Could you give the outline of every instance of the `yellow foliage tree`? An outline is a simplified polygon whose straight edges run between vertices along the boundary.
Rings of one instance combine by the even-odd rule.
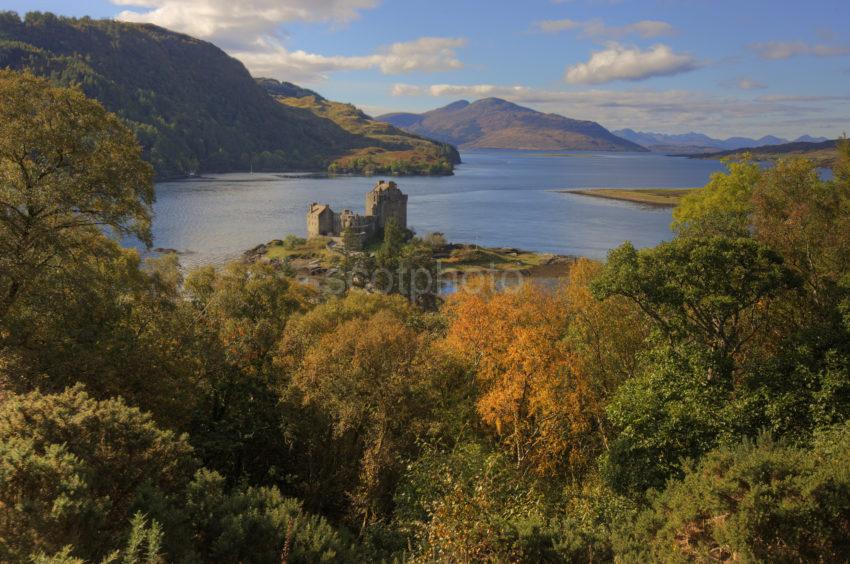
[[[483,422],[494,429],[500,440],[511,452],[518,466],[528,467],[541,474],[560,472],[564,461],[568,459],[573,469],[588,462],[606,440],[603,407],[616,385],[632,373],[645,335],[641,322],[631,323],[640,316],[633,307],[620,300],[595,301],[587,286],[599,270],[599,264],[580,259],[575,265],[569,282],[557,291],[550,291],[533,284],[526,284],[514,290],[499,292],[481,288],[462,290],[450,299],[447,310],[451,320],[445,345],[473,366],[479,388],[477,408]]]

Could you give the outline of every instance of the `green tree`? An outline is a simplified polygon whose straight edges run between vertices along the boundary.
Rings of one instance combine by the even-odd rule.
[[[762,167],[746,158],[740,162],[727,161],[728,173],[714,173],[706,187],[690,192],[673,211],[673,229],[682,235],[702,237],[715,236],[740,237],[748,236],[750,232],[750,216],[752,209],[751,198],[753,191],[763,174]]]
[[[383,243],[375,254],[377,266],[390,271],[394,271],[398,266],[398,262],[401,251],[407,239],[406,234],[395,218],[389,218],[386,223],[383,230]]]
[[[239,486],[228,490],[224,477],[213,471],[199,470],[187,490],[186,511],[192,523],[199,560],[207,562],[239,562],[260,564],[279,561],[299,563],[355,561],[350,542],[324,519],[304,512],[300,502],[294,499],[283,497],[276,487]]]
[[[792,447],[763,437],[758,441],[719,449],[688,465],[683,480],[671,482],[663,492],[653,498],[651,505],[622,535],[620,557],[627,561],[684,561],[731,560],[753,562],[844,561],[850,550],[850,427],[844,424],[822,434],[811,448]]]
[[[60,269],[92,251],[92,240],[101,236],[99,228],[108,227],[119,233],[136,236],[150,244],[150,208],[154,197],[151,166],[141,160],[141,150],[131,131],[114,115],[109,113],[97,102],[86,98],[80,90],[51,87],[45,79],[0,69],[0,225],[0,325],[7,318],[10,308],[36,285],[45,272]]]
[[[198,402],[191,426],[192,440],[205,464],[232,478],[244,476],[262,482],[279,479],[285,471],[289,456],[285,434],[286,418],[299,416],[280,408],[278,398],[281,376],[273,365],[274,354],[286,324],[292,315],[304,308],[308,292],[268,265],[260,264],[249,265],[234,263],[219,271],[212,267],[204,267],[191,272],[185,283],[185,295],[198,331],[197,353],[202,363]]]
[[[129,532],[131,518],[137,510],[160,510],[170,504],[169,498],[181,492],[192,476],[196,463],[186,437],[158,428],[149,416],[117,399],[96,402],[79,386],[55,395],[44,395],[37,392],[8,398],[0,406],[0,558],[6,561],[21,561],[34,552],[54,554],[71,545],[75,556],[90,560],[102,558],[121,545]]]
[[[708,368],[707,377],[728,377],[734,367],[733,359],[754,336],[765,329],[770,300],[794,285],[794,278],[779,255],[754,241],[746,239],[714,238],[678,238],[651,249],[637,251],[629,242],[610,252],[607,265],[593,287],[595,296],[601,299],[619,295],[633,301],[649,316],[658,331],[672,343],[687,342],[696,344],[709,352],[716,368]]]

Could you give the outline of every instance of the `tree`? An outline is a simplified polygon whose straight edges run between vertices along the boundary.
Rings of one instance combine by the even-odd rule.
[[[126,405],[119,399],[95,401],[79,386],[54,395],[44,395],[37,392],[6,399],[0,406],[0,558],[7,561],[22,561],[27,555],[41,551],[52,555],[67,545],[74,546],[74,555],[89,560],[102,558],[122,544],[129,530],[131,518],[137,509],[160,510],[168,506],[170,497],[182,491],[194,472],[196,462],[186,438],[156,427],[150,416]]]
[[[317,407],[331,419],[335,437],[363,443],[357,487],[350,493],[356,513],[361,516],[364,524],[389,513],[390,503],[402,456],[411,449],[415,436],[412,423],[428,409],[422,387],[427,381],[421,371],[426,344],[391,311],[385,310],[363,319],[354,319],[342,322],[315,342],[306,353],[300,368],[293,376],[293,383],[303,395],[304,401]]]
[[[212,267],[199,268],[188,276],[185,285],[185,295],[197,329],[196,343],[202,377],[191,429],[193,441],[206,465],[231,477],[246,476],[261,483],[279,477],[285,470],[289,455],[284,434],[288,417],[299,417],[278,405],[279,374],[273,365],[274,354],[287,322],[295,313],[303,310],[310,292],[282,275],[270,265],[260,264],[249,265],[234,263],[219,271]]]
[[[479,389],[477,408],[484,423],[494,429],[518,467],[535,468],[542,473],[551,472],[561,459],[568,446],[568,433],[561,400],[565,392],[565,354],[560,342],[567,325],[565,308],[555,296],[530,283],[513,291],[480,293],[465,289],[453,296],[449,303],[450,324],[446,339],[447,345],[469,363],[475,374]]]
[[[529,283],[515,290],[496,292],[492,289],[464,288],[449,299],[447,312],[450,322],[446,340],[447,346],[468,362],[478,384],[477,407],[483,422],[495,430],[502,444],[511,450],[516,464],[544,475],[561,474],[568,471],[573,475],[580,475],[606,445],[609,433],[604,408],[619,384],[636,370],[637,358],[646,337],[639,310],[620,297],[598,302],[591,296],[588,286],[598,275],[600,266],[582,259],[571,270],[569,282],[554,292]]]
[[[5,320],[11,307],[34,286],[45,272],[61,268],[92,251],[91,241],[101,236],[99,228],[108,227],[119,233],[138,236],[143,242],[150,243],[150,208],[154,197],[151,166],[141,160],[141,150],[131,131],[114,115],[109,113],[97,102],[87,99],[80,90],[51,87],[47,80],[2,69],[0,73],[0,225],[0,324]]]
[[[276,487],[253,487],[242,485],[229,489],[223,476],[215,472],[204,469],[198,471],[186,491],[186,509],[195,537],[199,562],[242,562],[247,563],[288,562],[299,563],[356,561],[348,540],[322,517],[305,513],[299,500],[284,497]]]
[[[376,262],[378,267],[385,269],[391,272],[397,269],[399,256],[407,237],[404,231],[401,227],[396,219],[391,217],[386,222],[383,231],[383,244],[376,253]]]
[[[701,237],[717,236],[736,237],[744,237],[749,235],[750,231],[751,196],[756,185],[761,179],[763,172],[759,165],[746,158],[740,162],[727,161],[728,173],[714,173],[705,187],[691,192],[685,196],[673,212],[673,229],[681,235]]]
[[[685,342],[695,343],[709,352],[715,367],[708,370],[707,377],[729,377],[734,366],[734,358],[759,331],[763,331],[769,318],[766,313],[772,299],[795,285],[795,280],[779,255],[754,241],[746,238],[732,239],[715,237],[711,238],[678,238],[651,249],[637,251],[629,242],[610,252],[608,262],[601,276],[593,285],[594,294],[599,298],[622,296],[632,301],[644,311],[664,337],[672,343]]]
[[[752,219],[756,238],[782,255],[787,265],[800,275],[808,295],[814,304],[827,308],[834,307],[844,294],[839,287],[850,272],[850,241],[846,235],[850,230],[850,184],[842,170],[850,160],[850,150],[845,140],[839,147],[839,157],[832,181],[822,181],[814,164],[806,159],[789,159],[780,161],[765,173],[753,192],[753,210]]]
[[[281,394],[287,404],[300,404],[305,413],[303,425],[293,429],[296,443],[302,446],[300,462],[303,466],[298,475],[308,507],[321,507],[326,512],[346,518],[351,525],[361,529],[390,515],[394,490],[406,457],[416,454],[418,438],[426,434],[439,435],[446,424],[436,414],[447,406],[465,381],[457,367],[436,347],[433,330],[434,316],[423,313],[401,297],[353,292],[341,299],[332,299],[288,323],[276,361],[284,374],[290,374],[291,382]]]
[[[850,427],[845,424],[824,432],[812,446],[803,448],[786,445],[764,436],[757,441],[721,448],[688,465],[684,477],[669,484],[664,491],[653,498],[651,504],[623,534],[621,556],[625,561],[676,561],[735,560],[756,562],[841,561],[850,553],[850,465]]]

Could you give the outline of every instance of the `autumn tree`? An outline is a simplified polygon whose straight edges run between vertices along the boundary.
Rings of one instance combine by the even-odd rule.
[[[80,90],[51,87],[46,79],[4,70],[0,74],[0,324],[6,319],[12,306],[30,291],[44,274],[62,268],[93,252],[92,241],[101,237],[100,228],[110,228],[117,233],[136,236],[150,244],[150,208],[154,197],[151,167],[142,160],[140,147],[133,134],[118,117],[108,112],[97,102],[86,98]]]
[[[316,425],[310,430],[310,442],[322,440],[327,446],[315,454],[318,466],[325,466],[335,482],[330,488],[344,487],[351,501],[347,514],[352,523],[360,527],[390,514],[394,489],[405,457],[415,452],[417,437],[440,427],[431,414],[442,402],[441,397],[457,386],[458,372],[433,345],[434,338],[429,330],[417,329],[428,319],[401,298],[353,293],[343,299],[336,299],[316,308],[290,324],[281,343],[279,361],[281,367],[291,375],[291,392],[314,411]],[[321,425],[327,425],[329,435],[323,436]]]

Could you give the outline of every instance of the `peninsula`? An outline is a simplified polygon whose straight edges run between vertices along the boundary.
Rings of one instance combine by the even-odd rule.
[[[595,188],[591,189],[569,190],[558,190],[561,193],[624,201],[654,207],[675,207],[687,193],[695,188]]]

